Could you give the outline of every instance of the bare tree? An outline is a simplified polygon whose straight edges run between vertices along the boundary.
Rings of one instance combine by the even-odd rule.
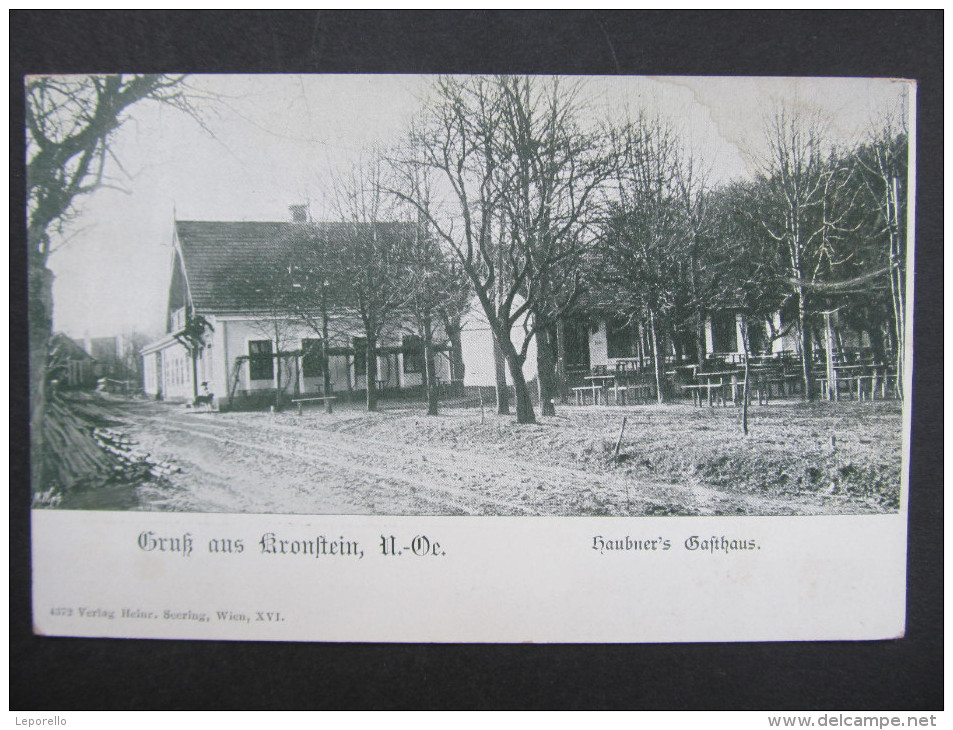
[[[707,178],[707,172],[698,156],[686,150],[676,151],[674,159],[674,196],[679,209],[683,234],[679,244],[678,282],[674,299],[675,319],[674,328],[691,332],[697,365],[704,365],[706,345],[705,325],[706,315],[724,300],[727,275],[731,268],[730,254],[725,240],[715,235],[715,208],[712,189]]]
[[[502,114],[501,157],[506,163],[508,185],[500,200],[511,250],[516,253],[521,264],[513,267],[523,283],[521,292],[532,315],[529,336],[536,339],[541,414],[554,416],[557,393],[556,354],[552,336],[557,320],[573,309],[583,289],[583,264],[592,242],[590,227],[594,222],[598,191],[611,174],[610,153],[601,134],[579,128],[579,85],[564,84],[557,78],[542,80],[525,77],[504,77],[499,81],[503,97]]]
[[[47,408],[46,370],[53,315],[52,275],[47,265],[56,239],[69,221],[80,213],[79,204],[82,198],[107,184],[110,166],[119,166],[110,148],[113,133],[129,118],[129,108],[148,99],[190,109],[181,83],[183,77],[152,74],[126,74],[99,76],[37,76],[26,79],[27,226],[32,472],[34,488],[39,489],[45,481],[44,470],[48,455],[43,441]],[[95,447],[80,438],[81,430],[62,422],[59,441],[73,444],[72,448],[87,450],[86,466],[95,464]]]
[[[442,323],[448,336],[456,327],[456,344],[451,343],[451,366],[455,356],[460,362],[460,322],[463,314],[469,306],[470,285],[439,246],[435,238],[429,235],[426,227],[422,225],[411,245],[408,266],[409,297],[407,307],[415,334],[421,340],[423,351],[423,380],[428,406],[428,415],[438,415],[438,395],[435,363],[436,329],[438,324]]]
[[[781,252],[775,240],[766,233],[760,216],[765,193],[764,186],[757,183],[734,183],[722,187],[713,194],[711,202],[714,231],[717,246],[727,251],[733,262],[725,277],[724,302],[741,313],[741,343],[744,356],[744,382],[742,396],[742,430],[745,435],[749,434],[748,408],[752,374],[750,366],[752,351],[751,329],[753,324],[772,323],[772,316],[781,309],[789,290],[784,284],[787,271],[783,264]],[[773,331],[770,337],[777,337],[781,334]]]
[[[657,396],[660,403],[664,401],[664,320],[673,307],[678,280],[679,247],[684,238],[682,215],[678,198],[674,163],[678,150],[674,132],[660,120],[642,115],[613,133],[613,144],[617,152],[615,175],[615,196],[603,221],[599,248],[601,276],[605,284],[602,294],[603,305],[630,323],[640,321],[647,325],[654,368]]]
[[[422,377],[426,398],[428,415],[438,415],[438,393],[435,364],[436,328],[441,323],[450,343],[451,380],[463,378],[461,344],[462,317],[469,307],[471,289],[469,281],[451,254],[441,247],[439,238],[433,235],[429,221],[413,206],[408,206],[413,217],[418,218],[418,224],[406,250],[405,270],[408,295],[406,309],[409,315],[409,324],[422,346]],[[415,167],[404,170],[403,181],[423,209],[430,210],[431,180],[427,170]]]
[[[500,348],[513,380],[517,398],[517,420],[521,423],[536,422],[522,368],[526,356],[527,337],[521,352],[512,341],[512,329],[528,317],[528,307],[520,295],[525,289],[525,266],[516,250],[504,234],[500,202],[506,191],[505,160],[500,159],[501,115],[504,101],[500,81],[484,77],[468,78],[439,78],[435,84],[435,96],[424,122],[412,130],[407,148],[399,153],[394,165],[402,178],[391,187],[391,192],[413,207],[460,263],[487,318],[496,345]],[[439,201],[421,197],[413,181],[431,175],[443,194]],[[498,411],[508,411],[504,389],[500,389]]]
[[[462,388],[465,377],[465,364],[462,348],[463,321],[466,314],[470,311],[473,297],[471,282],[462,269],[458,261],[443,254],[441,267],[444,280],[445,296],[437,302],[437,313],[443,325],[449,346],[450,370],[451,383]]]
[[[391,202],[383,178],[384,172],[382,158],[375,154],[370,160],[355,164],[349,174],[335,181],[337,215],[343,223],[341,249],[338,260],[342,287],[342,303],[357,313],[363,325],[365,350],[367,411],[377,410],[377,365],[378,343],[382,334],[408,300],[407,275],[407,251],[419,231],[415,223],[396,221],[398,210]]]
[[[521,77],[439,78],[426,121],[416,130],[400,162],[406,180],[423,168],[438,178],[446,197],[442,205],[424,204],[407,184],[395,186],[393,192],[414,206],[457,259],[470,280],[505,362],[515,389],[518,423],[535,423],[535,414],[523,370],[532,341],[536,339],[542,361],[539,372],[545,412],[552,412],[556,373],[547,331],[574,298],[574,266],[583,251],[585,215],[600,178],[592,162],[596,143],[576,127],[576,107],[572,91],[562,90],[558,81]],[[523,340],[514,342],[514,335],[521,330]]]
[[[789,284],[796,298],[803,385],[806,399],[813,399],[815,394],[811,369],[813,354],[811,331],[812,288],[837,262],[837,245],[852,205],[852,194],[842,162],[831,150],[825,149],[821,119],[779,108],[768,124],[767,138],[769,155],[764,164],[764,181],[770,194],[763,221],[766,230],[785,252]]]
[[[347,327],[343,333],[336,327],[344,297],[340,257],[342,252],[332,241],[328,225],[318,225],[311,223],[295,223],[288,234],[287,246],[290,256],[287,266],[281,269],[287,271],[289,295],[288,302],[290,309],[301,323],[320,337],[320,360],[324,395],[329,397],[332,389],[330,365],[330,353],[333,341],[346,334]],[[324,403],[325,413],[333,413],[332,400],[326,396]],[[314,357],[314,352],[302,352],[302,359]]]
[[[869,143],[856,152],[855,159],[861,169],[859,177],[864,188],[866,205],[875,212],[877,223],[872,240],[886,239],[886,254],[889,276],[895,347],[895,365],[897,372],[897,393],[903,398],[903,365],[905,356],[906,270],[906,199],[908,138],[903,112],[892,118],[888,117],[872,135]]]

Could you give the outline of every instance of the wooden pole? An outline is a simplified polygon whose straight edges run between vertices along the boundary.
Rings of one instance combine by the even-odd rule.
[[[622,425],[621,426],[619,435],[615,446],[614,455],[615,458],[618,458],[619,453],[624,433],[625,428],[627,421],[627,417],[623,417]]]

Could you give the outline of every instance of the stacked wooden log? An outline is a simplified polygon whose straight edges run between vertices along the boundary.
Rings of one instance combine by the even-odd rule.
[[[167,461],[159,459],[139,447],[137,441],[118,431],[108,428],[96,428],[93,432],[94,437],[101,448],[115,457],[117,463],[113,468],[117,476],[130,479],[151,477],[156,478],[166,478],[182,469]]]
[[[112,461],[106,452],[99,448],[94,438],[90,438],[90,424],[73,411],[67,403],[54,400],[48,403],[46,415],[43,421],[43,433],[44,453],[40,458],[42,467],[40,483],[34,485],[34,489],[41,491],[52,486],[71,488],[81,482],[95,482],[108,477],[111,471]]]

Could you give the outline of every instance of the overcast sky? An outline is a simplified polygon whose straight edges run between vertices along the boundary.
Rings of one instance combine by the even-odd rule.
[[[54,272],[54,329],[79,337],[117,334],[134,330],[154,334],[162,329],[171,263],[173,220],[288,220],[290,204],[307,203],[315,220],[328,216],[327,181],[370,145],[388,145],[399,138],[427,95],[432,79],[421,76],[284,76],[193,76],[188,83],[197,94],[214,98],[200,104],[208,131],[181,112],[150,102],[133,107],[128,122],[117,132],[112,146],[125,171],[113,168],[113,176],[126,192],[103,189],[83,200],[70,238],[58,246],[49,263]],[[605,77],[581,79],[594,118],[643,109],[669,120],[705,159],[715,181],[751,177],[764,148],[764,118],[776,104],[821,113],[830,123],[828,134],[831,144],[845,144],[862,138],[884,113],[897,108],[906,86],[891,80],[639,77]]]

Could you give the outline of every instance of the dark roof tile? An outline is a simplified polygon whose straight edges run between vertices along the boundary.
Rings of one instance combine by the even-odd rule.
[[[269,286],[274,286],[274,262],[280,260],[282,250],[293,246],[293,237],[289,235],[296,226],[309,225],[333,239],[343,240],[345,235],[353,229],[351,223],[327,222],[305,224],[285,222],[176,221],[176,230],[194,307],[199,312],[218,313],[266,312],[273,298],[269,292]],[[404,227],[408,224],[387,222],[377,224],[386,228]]]

